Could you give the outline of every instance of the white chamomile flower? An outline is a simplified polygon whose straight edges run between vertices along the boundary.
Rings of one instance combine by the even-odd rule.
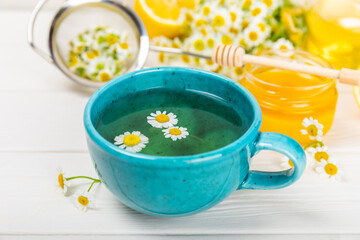
[[[328,161],[330,157],[329,151],[327,146],[323,146],[323,147],[310,148],[307,150],[311,155],[313,159],[314,160],[319,163],[323,160]]]
[[[304,135],[309,135],[309,138],[312,140],[322,141],[323,131],[323,125],[318,122],[319,121],[315,119],[315,121],[311,116],[310,118],[306,118],[304,119],[302,125],[307,129],[302,129],[301,132]]]
[[[272,50],[279,51],[281,55],[290,56],[293,54],[291,50],[295,49],[294,48],[293,44],[290,41],[283,38],[280,38],[282,39],[278,39],[274,44],[273,43]]]
[[[119,146],[121,148],[131,152],[139,152],[144,148],[145,148],[147,143],[149,143],[149,139],[138,131],[133,131],[132,133],[128,132],[125,132],[125,133],[115,137],[114,140],[114,144]]]
[[[168,128],[173,126],[177,124],[178,123],[178,119],[175,117],[177,116],[172,113],[167,113],[166,111],[160,112],[162,111],[156,111],[155,113],[151,113],[150,116],[147,117],[147,122],[152,126],[156,128]]]
[[[268,37],[271,31],[270,27],[265,21],[261,20],[257,20],[252,23],[251,22],[251,27],[254,26],[254,28],[258,28],[260,31],[261,32],[263,33],[265,38]]]
[[[107,69],[104,69],[100,71],[99,72],[96,78],[97,78],[98,81],[105,82],[110,81],[113,77],[112,71],[110,69],[106,68]]]
[[[70,183],[66,180],[66,176],[67,174],[63,171],[61,167],[59,167],[57,168],[58,174],[58,185],[63,193],[64,194],[66,194],[69,186],[70,186]]]
[[[164,132],[165,138],[170,138],[174,141],[176,141],[176,140],[185,138],[190,134],[187,132],[187,128],[181,127],[172,127],[162,130]]]
[[[92,61],[98,56],[98,52],[96,51],[88,51],[81,54],[82,59],[83,59],[88,62]]]
[[[267,13],[267,9],[268,10],[266,5],[262,3],[255,3],[257,4],[253,4],[250,9],[250,13],[252,18],[259,18],[261,19],[265,17]]]
[[[267,8],[271,10],[274,10],[279,7],[280,3],[279,0],[262,0],[262,2],[265,6],[266,5]]]
[[[258,46],[261,42],[262,43],[265,38],[265,34],[262,32],[261,32],[259,28],[251,27],[249,27],[245,29],[244,34],[244,42],[247,46],[252,47]]]
[[[322,176],[330,178],[331,181],[342,181],[343,179],[343,173],[340,168],[336,161],[330,159],[327,161],[323,159],[322,159],[320,163],[319,162],[317,166],[314,170]]]
[[[92,197],[88,192],[84,190],[80,190],[75,193],[73,197],[73,201],[75,205],[78,209],[83,211],[87,211],[88,208],[93,208],[94,206],[94,202]]]
[[[281,167],[285,170],[290,169],[288,168],[293,168],[294,166],[293,162],[287,157],[285,155],[281,160]]]

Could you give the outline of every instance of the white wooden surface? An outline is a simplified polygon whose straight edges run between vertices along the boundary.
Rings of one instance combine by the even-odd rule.
[[[5,8],[1,7],[0,12],[0,188],[0,239],[183,239],[294,239],[360,239],[360,112],[355,103],[349,86],[339,86],[340,95],[334,125],[325,140],[333,151],[335,157],[343,163],[347,181],[340,184],[333,184],[310,171],[306,172],[296,184],[285,189],[269,191],[238,191],[216,207],[194,216],[169,219],[155,218],[138,213],[124,206],[103,186],[95,186],[96,209],[83,213],[73,206],[70,198],[65,198],[56,190],[56,167],[60,165],[70,173],[96,176],[86,146],[82,121],[83,110],[91,93],[72,83],[55,68],[36,55],[26,43],[26,27],[30,12],[29,9]],[[280,155],[265,152],[254,160],[253,168],[268,170],[279,170]],[[47,12],[42,17],[49,17],[51,13]],[[44,27],[40,27],[40,32],[45,33]]]

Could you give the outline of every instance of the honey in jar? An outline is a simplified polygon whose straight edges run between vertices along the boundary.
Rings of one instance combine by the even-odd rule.
[[[269,131],[281,133],[289,136],[295,139],[303,145],[309,144],[311,141],[308,136],[302,134],[300,130],[305,128],[302,124],[304,118],[312,117],[320,122],[324,126],[323,133],[328,132],[333,122],[338,95],[335,80],[323,77],[267,67],[247,63],[245,76],[240,83],[250,91],[258,101],[262,111],[263,119],[261,131]],[[285,59],[311,65],[331,68],[331,64],[320,57],[303,51],[290,50],[285,53],[269,51],[261,54],[263,56],[280,59]]]
[[[307,50],[323,57],[329,61],[338,69],[345,67],[355,69],[360,69],[360,0],[319,0],[307,14],[307,20],[309,31],[308,37],[306,43]]]

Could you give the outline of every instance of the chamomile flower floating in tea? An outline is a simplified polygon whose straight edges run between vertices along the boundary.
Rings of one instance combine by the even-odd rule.
[[[315,169],[317,173],[324,177],[328,177],[331,181],[342,181],[343,179],[343,174],[339,167],[339,166],[335,160],[330,159],[327,161],[323,159],[322,159],[318,165]]]
[[[131,152],[139,152],[144,148],[145,148],[147,143],[149,143],[149,139],[138,131],[133,131],[132,133],[128,132],[126,132],[123,134],[115,137],[115,141],[114,144],[119,146],[121,148]]]
[[[76,192],[73,197],[73,201],[75,205],[78,209],[83,211],[87,211],[88,208],[93,208],[94,206],[94,201],[92,196],[90,195],[88,191],[82,190]]]
[[[323,125],[318,122],[318,120],[314,120],[311,116],[310,118],[306,118],[304,119],[302,125],[307,129],[302,129],[301,132],[304,135],[309,135],[309,138],[312,140],[322,141],[323,129]]]
[[[66,175],[62,169],[62,168],[59,167],[57,170],[58,170],[58,186],[60,187],[63,194],[66,194],[69,186],[70,186],[70,184],[67,180]]]
[[[174,141],[182,139],[185,139],[189,134],[187,130],[187,128],[181,127],[180,127],[174,126],[176,127],[172,127],[162,130],[164,132],[165,138],[170,138]]]
[[[79,34],[76,38],[69,42],[70,46],[68,65],[73,72],[81,77],[94,81],[106,82],[107,81],[126,72],[127,64],[133,55],[133,50],[128,43],[128,33],[102,26],[90,29],[89,29]]]
[[[147,117],[147,122],[152,126],[156,128],[168,128],[173,126],[177,124],[178,123],[178,119],[175,117],[177,116],[172,113],[167,113],[166,111],[160,112],[162,111],[156,111],[156,113],[151,113],[150,116]]]

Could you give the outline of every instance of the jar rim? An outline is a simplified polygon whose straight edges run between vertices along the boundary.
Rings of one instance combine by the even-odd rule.
[[[289,58],[288,53],[293,53],[289,56],[303,56],[307,60],[311,60],[312,63],[316,63],[313,65],[324,67],[330,69],[334,69],[333,65],[328,61],[322,57],[306,51],[295,49],[290,50],[266,50],[261,52],[256,56],[264,56],[273,54],[277,57]],[[324,82],[319,84],[315,84],[311,86],[300,87],[286,86],[268,82],[256,77],[252,74],[251,67],[253,71],[255,67],[261,65],[247,63],[249,64],[245,64],[245,76],[247,80],[252,82],[255,81],[262,84],[267,86],[292,89],[301,90],[312,90],[318,88],[322,88],[328,86],[328,87],[335,83],[335,79],[329,78],[324,78]],[[251,77],[251,79],[248,78]]]

